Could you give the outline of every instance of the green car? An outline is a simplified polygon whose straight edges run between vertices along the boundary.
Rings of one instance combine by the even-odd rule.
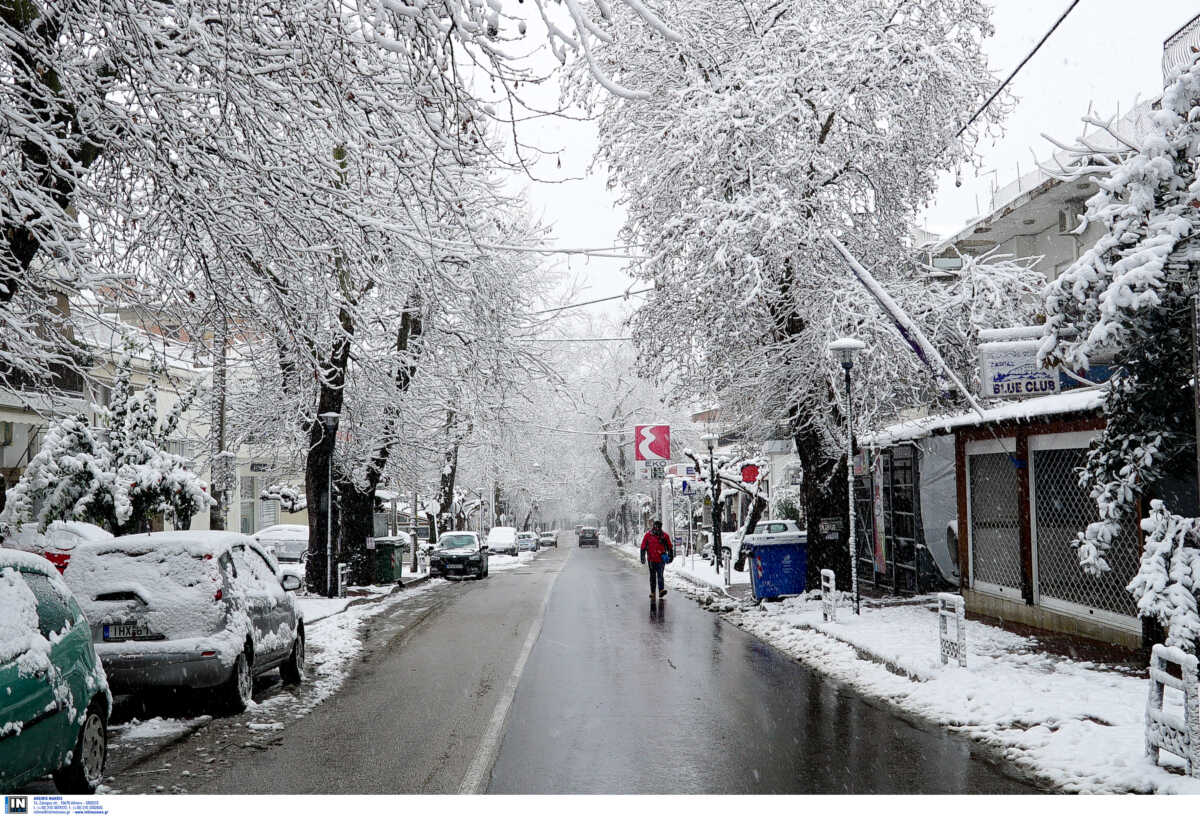
[[[0,790],[12,790],[51,773],[59,791],[65,794],[92,794],[101,782],[107,751],[107,724],[111,708],[111,697],[105,675],[94,649],[90,627],[75,599],[52,564],[40,556],[11,549],[0,549]]]

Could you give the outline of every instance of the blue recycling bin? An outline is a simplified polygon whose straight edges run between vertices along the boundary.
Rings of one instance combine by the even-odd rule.
[[[756,600],[769,599],[787,595],[798,595],[806,590],[807,544],[791,542],[775,543],[756,543],[752,547],[748,556],[753,595]]]

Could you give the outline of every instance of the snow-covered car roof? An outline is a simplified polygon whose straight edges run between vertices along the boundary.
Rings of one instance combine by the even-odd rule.
[[[29,671],[48,668],[51,644],[39,631],[36,598],[26,583],[17,575],[17,571],[36,573],[48,579],[56,592],[64,599],[71,597],[72,593],[52,563],[40,555],[8,548],[0,548],[0,664],[21,655]],[[99,681],[102,686],[107,686],[101,673]]]
[[[112,540],[112,534],[100,527],[86,522],[70,521],[54,521],[49,525],[44,533],[38,532],[36,524],[29,523],[21,525],[17,533],[5,540],[5,546],[28,552],[39,553],[50,551],[69,552],[81,543]]]
[[[309,537],[309,529],[308,525],[290,524],[276,524],[262,529],[255,533],[254,537],[260,540],[302,540],[307,541]]]
[[[488,541],[515,541],[517,532],[514,527],[492,527],[487,537]]]
[[[245,534],[228,531],[172,531],[120,536],[107,541],[89,543],[85,548],[92,553],[123,552],[129,554],[138,554],[156,551],[183,551],[194,557],[217,556],[233,546],[246,543],[251,538]]]

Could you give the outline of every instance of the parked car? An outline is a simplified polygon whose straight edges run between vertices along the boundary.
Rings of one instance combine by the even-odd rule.
[[[111,697],[104,672],[92,642],[88,623],[77,601],[50,562],[39,555],[11,549],[0,549],[0,790],[12,790],[51,773],[57,788],[63,794],[91,794],[101,782],[107,754],[107,724],[111,711]]]
[[[264,528],[254,535],[254,539],[270,554],[274,556],[279,565],[281,574],[292,574],[299,578],[303,586],[306,579],[306,567],[309,539],[309,529],[307,525],[285,524],[278,524]]]
[[[240,533],[209,531],[181,531],[124,536],[79,547],[63,577],[74,590],[91,625],[93,642],[114,692],[123,693],[174,687],[213,690],[219,707],[238,713],[250,704],[254,677],[277,668],[286,683],[302,682],[305,656],[304,625],[291,593],[302,584],[294,575],[281,575],[277,564],[253,539]]]
[[[599,547],[599,532],[596,528],[590,527],[582,527],[578,535],[578,547],[589,546]]]
[[[60,573],[65,569],[75,548],[81,544],[92,541],[104,541],[113,539],[112,534],[100,527],[86,522],[68,521],[52,521],[44,532],[38,532],[37,525],[33,523],[22,524],[15,534],[5,539],[4,546],[40,555],[52,562],[58,569]]]
[[[488,555],[497,554],[517,555],[518,551],[517,540],[517,530],[513,527],[493,527],[489,532],[487,540]]]
[[[489,572],[488,563],[488,545],[481,542],[477,533],[465,531],[443,533],[439,538],[436,549],[430,554],[430,575],[436,577],[465,577],[472,574],[479,579],[486,578]]]
[[[557,531],[549,531],[541,534],[538,538],[538,543],[539,547],[552,547],[557,548],[558,540]]]
[[[538,534],[531,531],[522,531],[517,534],[517,543],[518,551],[536,552],[538,549]]]

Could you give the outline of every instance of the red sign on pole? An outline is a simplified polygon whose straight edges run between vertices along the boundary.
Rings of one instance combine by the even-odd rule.
[[[742,466],[741,471],[741,478],[743,483],[749,484],[753,484],[757,481],[759,474],[759,466],[752,464],[747,464]]]
[[[640,461],[670,460],[670,427],[666,425],[640,425],[635,427],[635,460]]]

